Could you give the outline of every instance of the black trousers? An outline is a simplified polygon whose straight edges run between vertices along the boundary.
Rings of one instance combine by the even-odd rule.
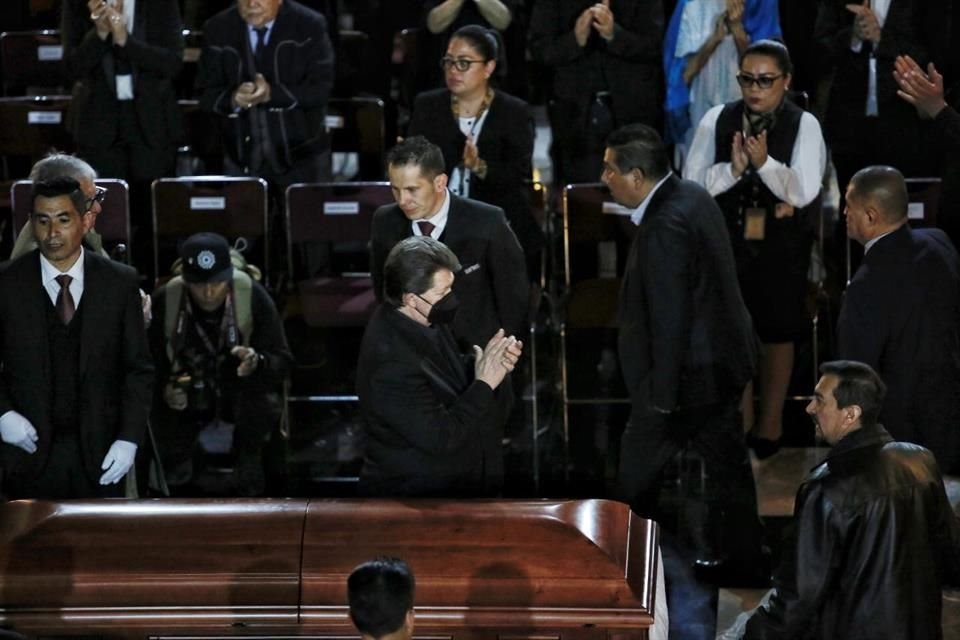
[[[706,481],[703,494],[703,521],[698,523],[685,522],[684,526],[701,529],[675,532],[692,540],[696,546],[709,543],[711,552],[718,551],[724,556],[745,559],[755,558],[760,552],[762,529],[758,515],[755,485],[743,433],[737,419],[740,394],[736,394],[721,402],[676,411],[670,414],[651,413],[635,406],[622,436],[618,477],[618,497],[625,502],[639,515],[655,520],[663,527],[672,530],[679,528],[661,507],[660,496],[665,468],[680,450],[691,449],[702,457]]]

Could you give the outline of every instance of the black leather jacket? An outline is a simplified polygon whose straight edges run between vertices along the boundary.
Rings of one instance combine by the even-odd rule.
[[[745,639],[815,638],[819,640],[898,639],[941,639],[941,591],[943,582],[955,583],[958,577],[960,538],[956,517],[951,510],[934,457],[926,448],[894,441],[880,425],[858,429],[840,440],[822,463],[811,470],[798,492],[794,515],[796,530],[795,554],[786,554],[778,572],[775,591],[768,605],[758,610],[748,623]]]

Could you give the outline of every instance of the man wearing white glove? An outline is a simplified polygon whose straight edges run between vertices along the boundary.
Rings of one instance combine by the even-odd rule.
[[[64,177],[34,184],[31,223],[39,248],[11,262],[0,274],[0,461],[3,472],[3,491],[8,498],[63,499],[122,496],[122,479],[133,466],[138,445],[146,427],[151,397],[153,370],[145,335],[136,271],[83,249],[81,240],[93,223],[95,199],[88,198],[75,179]]]

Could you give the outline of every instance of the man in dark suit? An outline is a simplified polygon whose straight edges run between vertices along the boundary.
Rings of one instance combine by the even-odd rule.
[[[896,56],[907,54],[923,66],[932,60],[942,66],[948,51],[951,0],[874,0],[866,3],[847,0],[819,0],[814,35],[815,50],[819,58],[817,66],[821,71],[817,99],[825,136],[837,174],[839,189],[843,194],[852,175],[861,168],[873,164],[890,164],[909,176],[930,175],[935,168],[930,162],[932,157],[923,141],[924,131],[917,116],[909,106],[897,97],[897,87],[893,74]],[[837,221],[838,254],[845,255],[845,225]]]
[[[453,286],[462,305],[452,325],[453,334],[463,349],[485,344],[501,328],[508,335],[525,335],[529,290],[523,252],[501,209],[473,200],[461,198],[448,192],[443,155],[439,148],[419,135],[406,139],[390,151],[387,158],[389,178],[397,204],[382,207],[375,212],[371,230],[372,274],[376,296],[383,301],[383,270],[387,255],[397,242],[411,236],[428,235],[445,243],[455,254],[463,267]],[[512,405],[512,388],[506,383],[498,394],[502,417],[489,423],[484,440],[486,474],[491,493],[496,493],[502,483],[503,466],[502,441],[504,423]]]
[[[496,391],[521,355],[522,343],[498,330],[482,349],[474,345],[475,363],[461,356],[449,327],[460,305],[453,281],[462,277],[459,261],[448,247],[428,236],[405,238],[392,249],[384,264],[382,302],[369,322],[362,342],[357,371],[357,390],[367,430],[365,461],[360,476],[360,491],[367,495],[443,496],[456,497],[482,495],[488,492],[484,476],[487,459],[484,443],[491,423],[499,422]]]
[[[177,0],[124,1],[64,0],[62,11],[63,54],[67,72],[74,83],[68,121],[78,155],[90,163],[102,177],[124,179],[130,183],[131,221],[133,228],[132,257],[146,273],[153,270],[150,185],[155,179],[173,174],[177,148],[182,134],[181,118],[173,83],[181,69],[184,43]]]
[[[607,141],[602,179],[618,204],[635,209],[631,218],[638,228],[628,256],[620,294],[619,325],[619,358],[632,404],[631,417],[622,437],[618,481],[620,497],[642,516],[663,520],[657,503],[662,471],[679,450],[689,446],[702,456],[708,478],[705,499],[709,521],[703,530],[711,536],[725,534],[738,548],[728,552],[746,560],[759,551],[759,525],[752,473],[737,410],[742,389],[753,376],[758,347],[751,320],[740,293],[731,245],[722,211],[704,188],[671,175],[666,150],[656,131],[645,125],[630,125],[614,132]]]
[[[205,44],[199,65],[197,83],[201,90],[200,107],[221,116],[226,170],[231,175],[254,175],[262,177],[274,186],[285,187],[293,183],[321,181],[330,178],[330,146],[324,123],[326,107],[333,81],[334,57],[324,16],[292,0],[238,0],[237,4],[219,13],[206,22],[203,29]]]
[[[907,222],[908,196],[902,173],[891,167],[872,166],[855,173],[847,189],[845,214],[848,236],[864,245],[865,256],[846,292],[837,327],[839,357],[862,361],[877,370],[889,389],[881,414],[882,421],[895,439],[919,444],[932,450],[945,473],[960,473],[960,258],[944,232],[938,229],[911,229]]]
[[[533,5],[529,31],[530,51],[534,59],[553,70],[550,116],[554,147],[553,151],[555,180],[557,184],[593,181],[601,167],[605,136],[615,127],[638,122],[658,127],[660,123],[662,97],[661,64],[663,53],[664,12],[661,0],[536,0]]]
[[[82,249],[82,238],[92,225],[91,204],[73,178],[59,178],[35,185],[31,223],[40,248],[8,264],[0,274],[0,436],[5,495],[11,498],[83,498],[121,495],[119,483],[130,468],[147,425],[151,394],[153,370],[146,338],[135,270]]]

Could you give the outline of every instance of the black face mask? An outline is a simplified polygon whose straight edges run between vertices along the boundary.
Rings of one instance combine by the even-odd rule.
[[[433,303],[429,314],[425,316],[428,322],[433,325],[451,324],[454,319],[459,307],[459,301],[454,292],[450,291],[449,293],[435,303]],[[421,296],[418,295],[419,298],[428,304],[431,304]]]

